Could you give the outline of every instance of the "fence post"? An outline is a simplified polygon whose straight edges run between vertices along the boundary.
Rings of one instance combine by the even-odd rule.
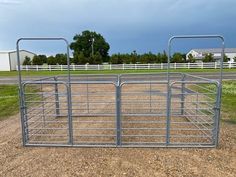
[[[51,65],[48,65],[48,68],[50,72],[51,70]]]
[[[110,63],[110,70],[112,70],[112,65]]]
[[[87,72],[88,68],[87,64],[85,64],[85,65],[85,69]]]
[[[27,72],[28,70],[28,65],[25,66],[26,70]]]
[[[60,68],[61,68],[61,72],[63,69],[62,64]]]
[[[215,69],[217,69],[217,62],[215,62]]]
[[[98,63],[97,67],[97,70],[100,70],[100,65]]]
[[[161,63],[161,69],[163,69],[163,63]]]
[[[150,63],[148,63],[148,68],[150,71]]]
[[[135,71],[137,68],[137,64],[135,64]]]
[[[36,65],[36,70],[39,71],[38,65]]]
[[[201,69],[205,68],[204,67],[204,63],[202,61]]]
[[[176,61],[174,64],[174,69],[176,69]]]

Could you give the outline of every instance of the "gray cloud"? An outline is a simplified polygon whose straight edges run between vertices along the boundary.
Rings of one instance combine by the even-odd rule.
[[[236,17],[236,13],[235,9],[236,5],[236,0],[207,0],[209,1],[201,0],[196,1],[182,0],[104,0],[39,0],[0,0],[0,5],[8,2],[8,6],[0,6],[0,19],[2,28],[0,30],[0,49],[7,49],[15,47],[15,41],[18,37],[27,36],[64,36],[71,40],[74,34],[86,29],[94,30],[103,34],[111,45],[111,52],[124,51],[131,51],[135,49],[142,51],[146,51],[150,50],[154,51],[158,48],[161,50],[165,48],[168,37],[175,34],[186,34],[219,33],[230,37],[228,40],[230,45],[235,45],[236,38],[234,34],[236,30],[236,24],[233,23]],[[21,4],[19,7],[12,4]]]

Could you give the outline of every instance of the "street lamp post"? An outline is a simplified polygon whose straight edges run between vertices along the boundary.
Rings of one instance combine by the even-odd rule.
[[[91,43],[92,51],[92,56],[94,56],[94,43],[95,39],[93,37],[92,40],[92,45]]]

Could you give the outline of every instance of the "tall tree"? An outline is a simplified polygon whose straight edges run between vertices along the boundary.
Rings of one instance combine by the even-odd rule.
[[[205,55],[202,61],[205,62],[214,62],[215,61],[214,57],[212,53],[209,53],[205,54]]]
[[[196,60],[191,53],[188,55],[188,62],[193,63],[197,62],[196,61]]]
[[[116,54],[113,54],[110,58],[110,63],[113,64],[122,64],[123,62],[122,57],[120,53]]]
[[[223,62],[227,62],[230,61],[230,57],[229,59],[227,55],[224,55],[224,57]]]
[[[85,64],[89,63],[88,59],[89,61],[89,58],[86,58],[83,53],[84,52],[78,52],[80,53],[75,53],[73,58],[72,63],[77,64]]]
[[[86,30],[87,31],[83,31],[82,34],[76,34],[73,39],[75,41],[70,44],[70,48],[75,51],[73,52],[74,58],[76,55],[77,57],[79,53],[82,52],[85,58],[89,58],[92,56],[93,59],[95,57],[91,55],[95,55],[98,52],[101,56],[103,61],[108,61],[109,58],[108,53],[110,47],[109,45],[101,34],[94,32]],[[97,56],[99,59],[98,55]],[[84,62],[83,64],[85,64]],[[93,61],[92,62],[93,64]]]
[[[23,60],[23,65],[31,65],[31,58],[27,56],[26,55],[24,62]]]
[[[131,54],[130,56],[131,58],[131,62],[132,64],[136,64],[138,61],[139,57],[135,49]]]
[[[53,56],[49,56],[47,60],[47,64],[50,65],[54,65],[58,64],[58,63],[55,57]]]
[[[35,55],[32,60],[32,64],[35,65],[44,65],[42,64],[47,63],[47,59],[46,55]]]
[[[56,54],[55,59],[58,64],[63,65],[67,65],[67,55],[65,54]]]
[[[156,55],[151,53],[151,52],[147,53],[146,53],[142,55],[140,55],[140,62],[144,64],[147,63],[154,63],[156,60]]]
[[[162,56],[161,54],[161,63],[167,63],[168,61],[168,57],[164,49]]]
[[[170,62],[177,63],[181,63],[185,62],[185,59],[183,58],[183,54],[176,52],[178,53],[174,53],[172,59],[172,61]]]

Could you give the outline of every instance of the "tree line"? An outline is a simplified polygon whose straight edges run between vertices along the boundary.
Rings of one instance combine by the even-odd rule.
[[[146,64],[151,63],[149,64],[158,63],[167,63],[168,61],[168,57],[165,51],[162,53],[153,54],[152,52],[141,54],[137,54],[135,50],[133,52],[129,54],[129,53],[124,54],[120,53],[109,56],[108,56],[105,61],[100,54],[98,52],[94,54],[95,55],[89,57],[85,57],[83,53],[79,53],[76,57],[70,58],[70,63],[73,64],[79,65],[79,64],[83,65],[84,64],[101,64],[105,62],[111,64]],[[37,55],[32,58],[32,60],[28,57],[26,55],[23,65],[41,65],[45,64],[50,65],[67,65],[67,55],[65,54],[56,54],[55,56],[51,56],[47,57],[46,55]],[[171,59],[171,63],[188,63],[186,62],[195,63],[196,59],[190,54],[186,59],[186,54],[178,53],[174,53]],[[208,53],[210,54],[205,54],[203,58],[202,59],[203,62],[215,62],[216,60],[213,55],[214,54]],[[230,61],[229,60],[229,59],[225,54],[224,58],[224,62]]]
[[[70,63],[73,64],[101,64],[105,62],[107,63],[114,64],[134,64],[138,63],[142,64],[153,63],[167,63],[168,61],[168,57],[165,51],[163,51],[163,53],[154,54],[150,52],[148,53],[141,54],[137,54],[135,50],[131,53],[122,54],[120,53],[116,54],[112,54],[112,55],[107,57],[105,61],[98,52],[93,55],[94,56],[85,57],[83,53],[82,52],[78,54],[74,57],[70,59]],[[32,60],[28,57],[26,55],[23,65],[41,65],[45,64],[52,65],[66,65],[67,63],[67,55],[65,54],[56,54],[55,56],[51,56],[47,57],[46,55],[35,55],[32,59]],[[173,58],[172,57],[171,62],[183,63],[186,62],[186,55],[184,54],[179,53],[174,53]]]
[[[70,58],[70,64],[100,64],[104,63],[117,64],[134,64],[138,63],[142,64],[153,63],[168,63],[168,57],[165,51],[161,53],[154,54],[150,52],[142,54],[138,54],[135,50],[133,52],[124,54],[121,53],[113,54],[110,57],[108,53],[110,46],[103,36],[100,34],[86,30],[81,33],[74,36],[73,41],[70,45],[70,47],[73,52],[73,57]],[[41,65],[45,64],[52,65],[67,65],[67,58],[66,54],[56,54],[55,56],[37,55],[32,58],[26,57],[22,65]],[[187,58],[185,54],[177,52],[173,54],[170,61],[173,63],[184,63],[188,62],[195,63],[196,59],[190,54]],[[215,60],[213,54],[205,54],[202,60],[204,62],[214,62]],[[228,61],[227,56],[224,56],[224,61]]]

